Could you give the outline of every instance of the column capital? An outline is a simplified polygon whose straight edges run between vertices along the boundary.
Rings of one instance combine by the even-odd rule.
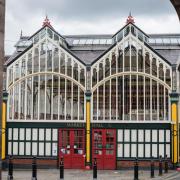
[[[176,104],[179,100],[179,96],[180,94],[176,92],[173,92],[169,94],[170,98],[171,103],[172,102],[176,102]]]
[[[8,94],[4,89],[3,92],[3,101],[6,102],[7,102],[8,98]]]
[[[86,98],[86,100],[89,100],[89,102],[92,94],[90,90],[88,90],[85,92]]]

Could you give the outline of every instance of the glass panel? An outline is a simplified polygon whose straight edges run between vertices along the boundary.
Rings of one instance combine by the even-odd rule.
[[[33,79],[33,119],[36,120],[37,120],[38,116],[38,88],[39,80],[39,76],[35,76]]]
[[[68,57],[67,66],[67,75],[71,77],[72,77],[72,71],[71,58]]]
[[[109,93],[110,87],[110,81],[107,81],[105,84],[105,120],[109,120],[109,116],[110,114],[109,110],[110,102],[109,104],[110,100],[110,91]]]
[[[164,86],[160,84],[159,85],[159,120],[164,120]]]
[[[97,120],[97,88],[93,93],[93,120]]]
[[[47,71],[52,71],[52,53],[55,47],[49,42],[47,44]]]
[[[79,118],[80,120],[84,120],[84,93],[79,87],[80,93],[80,99],[79,110],[80,112],[79,113],[80,117]]]
[[[58,120],[58,106],[59,106],[58,102],[58,98],[59,90],[58,92],[59,84],[59,77],[54,75],[53,78],[53,120]]]
[[[64,105],[65,107],[65,79],[64,78],[60,78],[60,82],[59,87],[60,85],[59,89],[60,87],[60,92],[59,107],[59,113],[60,117],[59,118],[60,120],[64,120],[65,119],[64,115],[65,117],[64,107],[65,109]]]
[[[103,142],[102,141],[102,131],[94,131],[94,154],[97,155],[102,155]]]
[[[163,64],[161,62],[159,65],[159,77],[163,82],[164,80],[164,75]]]
[[[60,150],[62,154],[70,154],[70,130],[62,130],[61,135],[62,135],[61,139],[62,137],[61,141],[62,145],[61,144],[61,149]]]
[[[123,53],[120,49],[119,53],[118,62],[118,72],[122,72],[123,70]]]
[[[124,120],[130,120],[130,76],[124,76]]]
[[[101,62],[99,65],[99,80],[100,82],[103,78],[103,64]]]
[[[157,59],[153,58],[152,63],[152,75],[153,75],[157,77],[157,69],[156,60]]]
[[[47,120],[51,120],[52,108],[52,77],[53,79],[52,75],[48,75],[45,77],[47,77],[46,81],[47,85],[46,86],[47,90],[46,88],[46,118]]]
[[[66,118],[67,120],[71,120],[71,104],[72,94],[71,93],[72,89],[71,85],[71,81],[67,80],[66,83]]]
[[[80,82],[84,87],[85,85],[85,74],[84,69],[81,69],[80,74]]]
[[[145,58],[145,72],[149,74],[150,74],[150,62],[149,55],[150,54],[146,53]]]
[[[138,57],[138,70],[139,72],[143,72],[144,68],[143,56],[142,55],[142,50],[139,50]]]
[[[152,120],[157,120],[157,82],[153,80],[152,81]]]
[[[92,87],[97,84],[97,71],[95,67],[93,70],[92,84]]]
[[[76,81],[78,81],[78,65],[79,64],[75,63],[73,69],[73,76]]]
[[[25,80],[24,80],[21,82],[20,99],[21,97],[20,102],[21,102],[20,107],[20,119],[25,119]],[[31,85],[30,88],[31,90]],[[27,92],[28,94],[28,91]]]
[[[33,61],[34,65],[34,73],[38,72],[39,70],[39,49],[37,46],[34,50],[34,55],[33,59],[34,57],[34,63]]]
[[[111,76],[110,75],[110,67],[111,69],[109,59],[108,57],[105,62],[106,62],[105,67],[105,77]]]
[[[131,120],[137,120],[137,82],[136,78],[138,78],[134,75],[132,75],[131,78],[131,109],[132,107],[131,112]]]
[[[17,84],[14,88],[14,119],[18,119],[19,117],[19,84]]]
[[[150,79],[146,77],[145,80],[145,120],[150,120],[151,118],[150,117],[151,113],[150,100],[151,102],[150,91],[150,87],[151,87],[150,83]]]
[[[31,77],[27,79],[27,99],[26,97],[27,101],[27,106],[26,104],[27,107],[26,114],[27,112],[26,117],[27,120],[31,119],[32,109],[32,78]]]
[[[111,74],[115,74],[116,72],[116,55],[114,54],[112,55],[111,68]]]
[[[84,150],[84,137],[83,130],[74,130],[74,154],[78,154],[82,155]]]
[[[124,66],[124,71],[130,71],[130,52],[128,47],[128,50],[125,51],[125,58],[124,61],[125,59]]]
[[[118,120],[122,120],[123,118],[123,77],[118,77]]]
[[[26,72],[26,57],[24,57],[23,59],[22,57],[21,70],[21,77],[25,76]]]
[[[41,72],[45,71],[46,61],[46,46],[45,41],[41,43],[40,48],[41,46],[40,51],[40,70]]]
[[[65,74],[65,54],[63,53],[61,53],[60,62],[60,73]]]
[[[40,78],[40,108],[39,106],[40,109],[40,113],[39,111],[40,115],[40,119],[43,120],[45,119],[45,94],[46,94],[45,90],[45,86],[46,82],[45,79],[45,75],[41,75]]]
[[[111,81],[111,118],[112,120],[116,120],[116,78],[113,78]]]
[[[78,118],[78,86],[77,85],[73,83],[73,120],[77,120]]]
[[[32,53],[31,51],[28,55],[27,68],[27,75],[32,73]]]
[[[104,93],[103,88],[104,90],[103,85],[101,85],[101,87],[100,85],[98,89],[99,89],[98,93],[99,91],[98,98],[99,96],[98,103],[99,103],[98,108],[99,106],[98,113],[98,120],[103,120],[103,98],[104,96],[103,91]]]
[[[136,49],[132,47],[131,50],[132,51],[131,54],[131,70],[133,71],[137,71],[137,62],[136,58],[137,60],[136,55]]]
[[[144,120],[144,77],[140,76],[138,76],[138,120]]]

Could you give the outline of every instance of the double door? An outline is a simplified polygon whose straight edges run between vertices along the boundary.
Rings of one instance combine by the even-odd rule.
[[[64,159],[64,166],[65,168],[74,169],[80,169],[84,168],[85,164],[85,136],[84,132],[85,133],[83,129],[59,129],[59,160],[62,156]]]
[[[92,145],[92,154],[93,162],[95,157],[97,161],[97,165],[98,169],[115,169],[116,167],[116,130],[114,129],[93,129],[93,134],[92,132],[93,138],[92,136],[93,141]]]

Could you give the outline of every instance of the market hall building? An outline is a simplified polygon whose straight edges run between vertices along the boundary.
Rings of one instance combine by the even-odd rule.
[[[3,141],[4,145],[4,159],[13,154],[16,164],[26,165],[31,163],[31,156],[38,156],[38,163],[48,167],[57,165],[62,156],[64,160],[65,168],[82,168],[90,166],[96,157],[99,169],[115,169],[131,165],[136,157],[141,161],[148,162],[151,158],[158,159],[160,155],[164,158],[167,154],[168,159],[174,164],[179,163],[179,135],[178,112],[179,72],[178,67],[180,52],[180,34],[164,34],[148,35],[136,26],[132,16],[130,15],[125,26],[114,35],[82,35],[62,36],[53,28],[46,17],[43,27],[30,37],[21,36],[15,47],[17,51],[6,61],[7,71],[7,79],[6,90],[8,94],[7,107],[4,103],[3,109],[5,113],[7,108],[7,118],[3,118],[6,131]]]

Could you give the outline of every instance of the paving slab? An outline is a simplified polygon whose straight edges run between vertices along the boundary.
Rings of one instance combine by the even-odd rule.
[[[134,171],[132,170],[98,170],[98,176],[97,180],[133,180],[134,178]],[[93,180],[93,171],[91,170],[74,170],[70,169],[72,170],[65,170],[64,175],[64,180]],[[60,178],[58,169],[46,169],[48,170],[42,169],[44,170],[38,170],[37,173],[37,180],[59,180]],[[31,180],[32,173],[31,170],[14,170],[13,177],[15,178],[12,180]],[[155,171],[155,176],[154,180],[160,180],[164,179],[171,180],[180,180],[180,172],[173,171],[169,171],[169,173],[167,174],[163,174],[163,176],[158,176],[158,171]],[[140,170],[139,173],[139,180],[147,180],[151,179],[150,176],[150,171],[146,171]],[[3,170],[2,175],[2,180],[7,180],[7,176],[8,172]]]

